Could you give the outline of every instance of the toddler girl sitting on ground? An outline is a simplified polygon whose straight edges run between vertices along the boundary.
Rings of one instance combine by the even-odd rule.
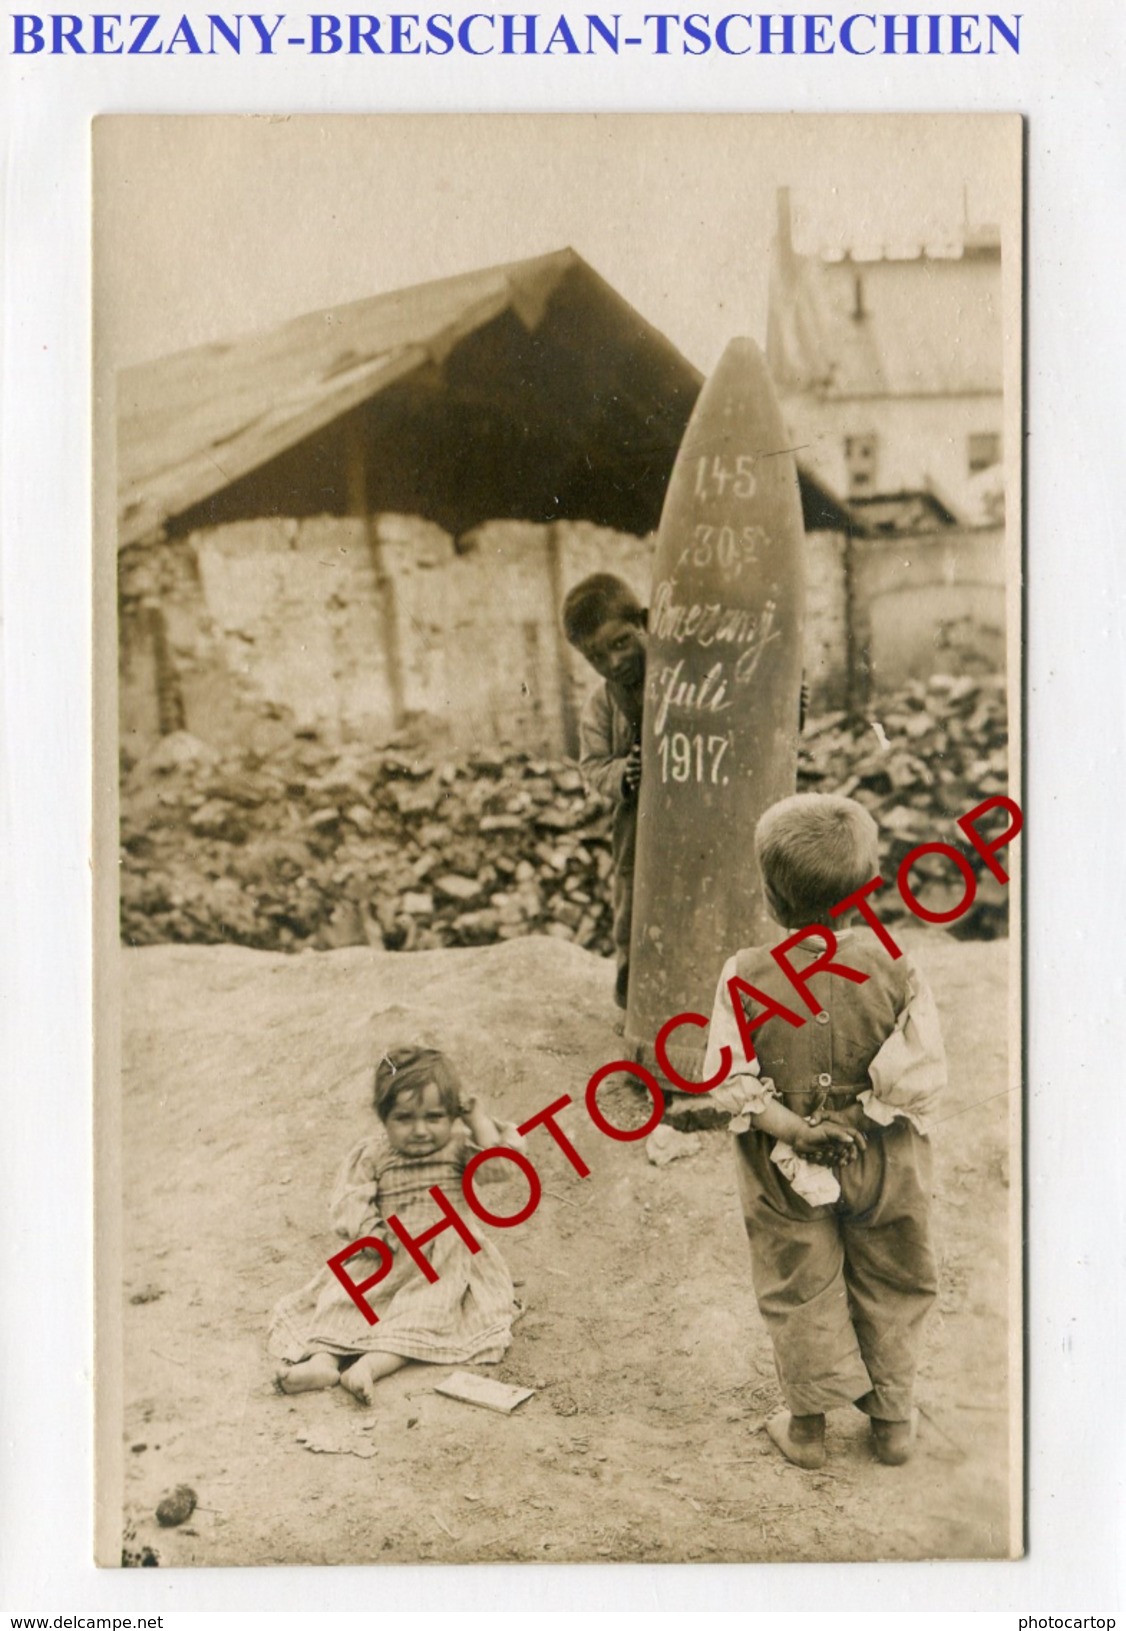
[[[519,1150],[523,1142],[510,1124],[493,1120],[474,1096],[465,1094],[451,1062],[439,1051],[416,1046],[398,1046],[385,1053],[375,1073],[374,1105],[381,1126],[348,1154],[330,1201],[333,1227],[348,1242],[372,1235],[390,1247],[396,1259],[390,1273],[364,1296],[379,1322],[371,1325],[327,1263],[309,1283],[277,1304],[269,1328],[268,1351],[285,1362],[276,1379],[280,1391],[293,1393],[342,1385],[364,1404],[371,1404],[373,1385],[412,1360],[441,1364],[491,1363],[500,1359],[510,1344],[515,1305],[512,1278],[497,1248],[484,1237],[462,1201],[461,1174],[476,1151],[501,1144]],[[480,1242],[481,1250],[473,1255],[452,1228],[444,1230],[422,1249],[440,1278],[431,1284],[383,1221],[394,1214],[413,1238],[435,1223],[437,1207],[428,1190],[438,1184]],[[347,1271],[357,1283],[379,1270],[377,1254],[367,1251],[349,1260]],[[500,1162],[483,1164],[479,1178],[485,1182]]]

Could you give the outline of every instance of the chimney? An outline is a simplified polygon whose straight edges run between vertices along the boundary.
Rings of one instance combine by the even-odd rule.
[[[790,354],[795,338],[792,332],[796,311],[798,271],[797,259],[793,251],[790,190],[786,185],[776,188],[776,227],[771,251],[768,293],[766,346],[767,367],[776,384],[788,382],[794,374],[797,364]]]

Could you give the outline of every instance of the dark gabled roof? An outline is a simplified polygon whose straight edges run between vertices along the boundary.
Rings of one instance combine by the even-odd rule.
[[[703,376],[570,248],[543,256],[464,274],[305,315],[260,334],[198,348],[122,371],[118,379],[118,488],[119,546],[145,542],[165,532],[258,514],[339,512],[344,487],[337,424],[346,418],[366,447],[368,495],[372,507],[423,512],[456,533],[487,518],[583,518],[639,534],[655,528],[672,464]],[[800,471],[806,526],[841,527],[848,513],[822,484]],[[410,457],[402,453],[397,426],[410,424]]]
[[[273,329],[228,343],[210,344],[121,371],[118,382],[118,479],[120,543],[129,543],[157,531],[168,518],[194,506],[403,377],[443,360],[460,339],[510,308],[528,328],[535,328],[555,287],[581,259],[568,249],[541,257],[460,275],[308,314]]]

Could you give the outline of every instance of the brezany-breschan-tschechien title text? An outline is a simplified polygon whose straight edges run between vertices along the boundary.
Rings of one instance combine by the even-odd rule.
[[[15,13],[9,18],[5,49],[18,56],[274,56],[296,53],[319,56],[655,56],[659,57],[920,56],[1009,56],[1021,53],[1021,14],[902,13],[775,13],[645,12],[640,18],[616,13],[496,13],[476,11],[460,17],[450,13],[259,14],[255,13]]]

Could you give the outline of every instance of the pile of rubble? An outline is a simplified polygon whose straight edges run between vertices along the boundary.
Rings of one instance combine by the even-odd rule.
[[[799,786],[802,790],[844,793],[867,806],[877,821],[882,837],[881,875],[892,885],[904,856],[916,845],[936,841],[966,846],[954,822],[990,796],[1008,793],[1007,716],[1004,680],[1000,677],[932,677],[872,703],[866,719],[857,721],[840,712],[807,722],[800,747]],[[987,939],[1005,934],[1008,926],[1008,889],[976,863],[977,889],[972,907],[949,927],[960,936]],[[954,910],[963,899],[965,884],[949,862],[930,855],[913,865],[910,884],[919,903],[935,913]],[[878,895],[877,910],[890,920],[910,914],[891,886]],[[1009,822],[1000,811],[994,820],[984,819],[981,831],[999,834]]]
[[[405,748],[335,747],[317,738],[284,736],[266,751],[220,752],[179,731],[123,771],[121,927],[127,944],[228,941],[274,951],[361,945],[407,950],[483,944],[534,932],[556,935],[604,955],[610,953],[610,811],[586,793],[574,764],[493,750],[446,761]],[[800,786],[849,792],[872,808],[887,838],[886,877],[913,843],[952,836],[952,819],[1006,784],[1004,691],[999,681],[933,680],[881,701],[868,721],[836,715],[808,722],[803,740]],[[960,930],[986,936],[1005,932],[1005,891],[986,877]],[[938,910],[957,882],[939,865],[914,875],[919,897]]]
[[[128,943],[229,940],[264,949],[330,948],[358,944],[406,950],[485,944],[535,931],[556,935],[602,953],[609,952],[610,813],[602,802],[585,794],[577,768],[520,753],[480,752],[459,761],[438,762],[414,753],[349,746],[341,752],[316,739],[296,739],[265,757],[214,753],[192,736],[176,732],[127,772],[122,795],[122,928]]]

